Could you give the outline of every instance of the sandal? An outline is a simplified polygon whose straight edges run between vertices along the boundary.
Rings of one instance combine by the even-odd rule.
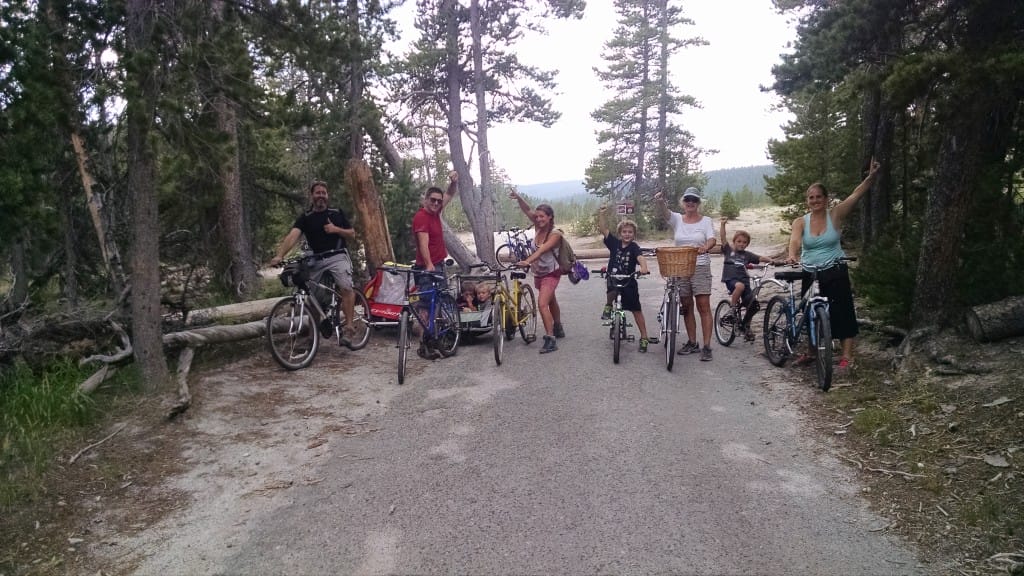
[[[793,361],[792,365],[798,367],[806,366],[812,364],[816,361],[816,357],[811,355],[805,354],[801,354]]]

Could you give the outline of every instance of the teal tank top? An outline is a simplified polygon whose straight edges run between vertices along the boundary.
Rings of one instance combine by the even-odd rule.
[[[804,226],[802,240],[801,264],[808,266],[822,266],[845,256],[840,244],[840,233],[834,228],[831,218],[830,212],[826,211],[826,230],[819,236],[812,236],[810,230],[810,214],[804,214]]]

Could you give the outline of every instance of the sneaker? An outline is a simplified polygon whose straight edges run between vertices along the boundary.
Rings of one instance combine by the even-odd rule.
[[[848,359],[844,357],[840,359],[837,367],[838,371],[843,372],[847,372],[853,367],[853,363],[848,360]]]
[[[645,353],[648,351],[649,339],[645,338],[641,338],[640,340],[639,347],[639,352],[641,353]]]
[[[710,347],[705,347],[701,350],[700,361],[712,361],[712,351]]]
[[[544,338],[544,342],[543,346],[539,352],[540,354],[544,354],[556,351],[558,348],[554,337],[545,335]]]
[[[686,355],[698,352],[700,351],[700,347],[697,343],[693,342],[687,342],[678,350],[677,355]]]
[[[425,343],[421,343],[417,351],[418,357],[429,360],[435,360],[441,357],[441,353],[437,350],[433,348],[428,347]]]
[[[612,306],[610,305],[605,305],[602,312],[601,316],[601,320],[610,320],[611,316]]]
[[[555,323],[553,328],[554,338],[564,338],[565,334],[564,329],[561,323]]]
[[[743,328],[744,340],[748,342],[753,342],[757,339],[752,329],[748,327]]]
[[[354,330],[350,328],[343,329],[339,339],[339,346],[345,346],[352,350],[352,341],[354,337]]]

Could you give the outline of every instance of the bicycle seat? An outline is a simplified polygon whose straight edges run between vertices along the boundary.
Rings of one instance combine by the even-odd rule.
[[[776,279],[789,282],[794,282],[802,279],[807,275],[802,271],[783,271],[781,272],[777,272],[773,275]]]

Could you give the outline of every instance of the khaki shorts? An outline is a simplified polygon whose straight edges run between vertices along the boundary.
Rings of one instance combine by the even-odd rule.
[[[680,278],[679,282],[680,294],[682,298],[692,297],[698,295],[710,295],[712,291],[712,277],[710,263],[706,264],[698,264],[693,275],[688,278]]]

